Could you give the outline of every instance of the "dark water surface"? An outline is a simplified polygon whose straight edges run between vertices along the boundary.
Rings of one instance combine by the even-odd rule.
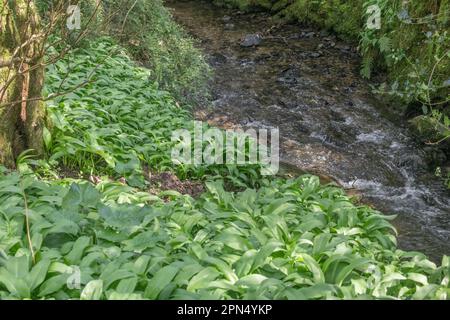
[[[444,254],[450,255],[450,193],[425,170],[425,154],[415,142],[399,116],[376,99],[369,86],[359,75],[360,60],[354,49],[326,33],[294,25],[280,27],[265,13],[245,14],[212,6],[209,2],[191,1],[168,1],[167,5],[178,22],[197,39],[215,72],[213,86],[213,108],[197,111],[197,118],[223,128],[279,128],[281,139],[281,160],[289,165],[311,173],[329,177],[347,189],[353,189],[362,195],[362,199],[384,213],[399,215],[394,224],[399,232],[399,245],[401,249],[422,251],[437,261]],[[245,35],[260,33],[264,39],[258,47],[242,48],[239,42]]]

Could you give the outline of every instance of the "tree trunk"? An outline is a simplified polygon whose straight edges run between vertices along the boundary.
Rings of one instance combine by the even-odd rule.
[[[39,38],[39,22],[36,10],[32,1],[27,5],[29,1],[23,0],[8,1],[0,0],[0,115],[0,163],[14,168],[15,160],[22,151],[29,149],[34,149],[37,155],[42,155],[44,150],[43,135],[45,112],[44,104],[41,99],[41,93],[44,82],[44,68],[42,64],[43,40]],[[38,40],[29,41],[33,38]]]

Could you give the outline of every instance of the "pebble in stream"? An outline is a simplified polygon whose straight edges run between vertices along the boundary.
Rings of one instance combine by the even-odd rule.
[[[247,36],[246,34],[242,40],[241,39],[240,46],[245,47],[251,47],[258,46],[262,41],[262,36],[258,34],[248,34]]]

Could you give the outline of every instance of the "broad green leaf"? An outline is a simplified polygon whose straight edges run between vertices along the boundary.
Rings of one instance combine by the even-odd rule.
[[[187,291],[191,291],[192,292],[198,290],[198,289],[207,288],[209,287],[210,282],[216,279],[220,276],[220,274],[216,269],[211,267],[207,267],[194,276],[189,282],[188,286],[187,287]]]
[[[91,240],[90,237],[85,236],[81,236],[83,237],[78,238],[73,245],[73,247],[69,254],[66,256],[66,260],[70,263],[68,264],[76,265],[80,263],[83,254],[85,249],[89,246]]]
[[[90,280],[92,281],[88,282],[82,291],[80,295],[80,299],[83,300],[98,300],[102,297],[103,289],[103,281],[101,280]]]
[[[148,282],[147,287],[143,296],[149,299],[156,299],[161,291],[170,283],[179,271],[178,267],[171,265],[169,265],[162,268],[157,272],[155,274]]]
[[[236,282],[236,286],[244,286],[248,287],[257,286],[267,279],[267,277],[263,275],[259,274],[252,274],[241,278]]]
[[[305,253],[303,253],[299,255],[301,261],[302,259],[304,263],[305,263],[308,269],[312,272],[314,281],[317,283],[323,283],[325,282],[325,278],[320,266],[311,256]]]
[[[48,279],[40,286],[40,290],[38,296],[41,297],[45,297],[55,293],[56,292],[65,289],[69,275],[70,274],[59,274]]]
[[[2,267],[0,270],[0,283],[1,283],[7,288],[9,292],[19,298],[31,298],[31,293],[30,289],[28,285],[23,278],[18,278],[16,277],[11,273]]]
[[[337,284],[342,285],[342,284],[351,273],[356,269],[365,265],[366,265],[372,261],[366,258],[357,258],[354,260],[347,266],[342,269],[337,276],[336,281]]]
[[[41,260],[32,268],[31,272],[27,275],[26,280],[26,281],[29,285],[31,291],[32,291],[38,287],[45,279],[50,265],[50,260]]]
[[[134,291],[136,287],[138,281],[137,277],[131,277],[133,278],[124,279],[119,282],[116,289],[117,293],[126,294],[132,294]]]

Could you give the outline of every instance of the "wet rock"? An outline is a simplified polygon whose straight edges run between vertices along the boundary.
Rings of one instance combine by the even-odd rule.
[[[343,90],[345,93],[350,94],[354,92],[354,91],[353,89],[349,87],[345,87]],[[343,73],[342,76],[343,77],[344,77]]]
[[[258,34],[247,34],[249,35],[245,35],[243,39],[241,40],[240,45],[243,47],[251,47],[258,46],[262,41],[262,36]]]
[[[307,136],[311,135],[312,131],[311,131],[312,129],[306,126],[306,125],[302,123],[297,123],[299,124],[294,125],[297,132],[301,133],[306,136]]]
[[[347,45],[336,45],[336,48],[340,50],[340,51],[347,52],[351,51],[351,47]]]
[[[224,29],[227,30],[231,30],[235,28],[235,25],[232,23],[227,23],[226,25],[225,23]]]
[[[228,22],[231,21],[232,18],[230,16],[226,15],[223,17],[222,18],[223,23],[224,22]]]
[[[338,123],[345,123],[346,119],[346,117],[338,112],[332,109],[330,109],[330,113],[332,117],[333,121],[337,122]],[[328,101],[324,101],[324,104],[329,105]],[[348,129],[346,128],[345,128],[346,130]],[[340,125],[342,124],[337,124]]]
[[[322,56],[322,53],[320,52],[313,52],[309,54],[309,57],[314,58],[318,58]]]
[[[227,62],[227,57],[224,55],[220,53],[213,53],[209,58],[209,63],[213,65],[217,65],[222,64]]]
[[[329,32],[325,30],[324,30],[320,32],[320,36],[323,37],[328,37],[329,36]]]
[[[247,125],[252,123],[256,120],[254,118],[248,115],[249,116],[245,116],[245,119],[242,120],[242,124],[245,125]]]
[[[315,37],[316,33],[314,32],[308,32],[304,34],[304,37],[307,38],[311,38]]]
[[[270,60],[272,56],[269,54],[263,54],[256,56],[254,59],[254,60],[257,64],[257,62],[262,62]]]
[[[246,67],[250,67],[254,65],[255,63],[255,61],[248,59],[243,59],[241,60],[240,60],[239,64],[241,65],[239,66]]]
[[[286,69],[281,72],[280,75],[277,80],[278,82],[286,84],[296,84],[301,76],[299,69],[295,67],[291,67],[291,68]]]
[[[257,110],[261,107],[261,103],[257,100],[253,98],[249,97],[249,98],[242,96],[241,99],[242,105],[248,108],[253,110]],[[248,115],[251,119],[251,115],[249,114]],[[253,118],[252,122],[254,120]]]
[[[294,109],[297,107],[297,103],[294,99],[294,101],[288,97],[281,95],[280,94],[279,103],[283,108]],[[272,93],[273,95],[273,91],[272,91],[268,93],[268,94]]]
[[[407,167],[412,168],[416,170],[418,170],[425,167],[426,166],[425,162],[421,156],[413,154],[403,154],[402,156],[397,159],[396,160],[396,165],[400,167]]]
[[[346,148],[347,147],[354,142],[358,133],[356,129],[348,126],[344,125],[345,121],[345,117],[342,121],[337,121],[337,119],[330,119],[328,123],[328,127],[324,130],[327,137],[327,142],[335,146],[340,147]],[[342,116],[338,116],[342,119]]]

